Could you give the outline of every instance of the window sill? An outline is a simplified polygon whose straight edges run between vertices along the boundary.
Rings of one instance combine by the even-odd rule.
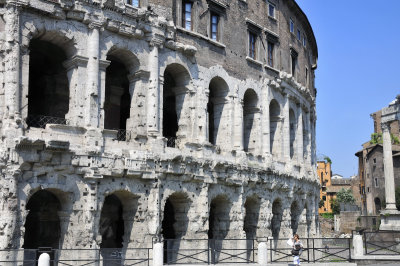
[[[212,39],[208,37],[193,31],[191,31],[179,26],[176,27],[178,31],[182,32],[195,37],[205,40],[214,45],[221,48],[225,48],[227,46],[217,41],[213,40]]]
[[[127,3],[124,3],[124,4],[126,8],[135,9],[135,10],[140,9],[139,5],[138,7],[131,5]]]
[[[267,63],[266,65],[264,65],[265,68],[272,71],[277,73],[278,74],[281,72],[277,69],[268,65]]]
[[[263,63],[260,61],[254,59],[248,56],[246,56],[246,60],[260,66],[263,66]]]
[[[268,18],[273,21],[276,22],[277,22],[277,19],[275,17],[268,15]]]

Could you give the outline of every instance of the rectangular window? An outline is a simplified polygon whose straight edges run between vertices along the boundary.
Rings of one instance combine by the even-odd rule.
[[[273,4],[269,3],[268,11],[268,15],[271,17],[275,18],[275,6]]]
[[[256,59],[256,42],[257,36],[253,32],[249,32],[249,57],[253,59]]]
[[[324,201],[326,201],[326,196],[323,196],[322,199]]]
[[[306,87],[308,84],[309,74],[308,73],[308,69],[306,66],[305,71],[305,81]]]
[[[126,3],[129,5],[131,5],[135,7],[139,7],[139,0],[126,0]]]
[[[291,18],[290,20],[290,32],[293,33],[294,33],[294,22]]]
[[[268,41],[268,53],[267,64],[271,67],[275,66],[274,65],[274,43]]]
[[[303,37],[303,46],[306,47],[306,38],[304,34]]]
[[[299,29],[297,29],[297,36],[298,40],[301,40],[301,33]]]
[[[187,30],[193,30],[192,17],[192,6],[193,6],[192,2],[188,1],[183,1],[183,5],[182,12],[183,10],[182,19],[182,27],[183,27]]]
[[[211,20],[210,27],[211,39],[217,41],[219,40],[218,24],[219,22],[219,15],[215,14],[216,13],[211,13]]]
[[[375,180],[375,187],[379,187],[378,182],[378,178],[373,179]]]

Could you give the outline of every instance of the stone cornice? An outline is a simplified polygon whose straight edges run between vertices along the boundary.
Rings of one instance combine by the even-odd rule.
[[[88,58],[80,55],[75,55],[70,59],[63,62],[63,66],[65,67],[67,71],[73,68],[79,67],[86,67],[88,62]]]

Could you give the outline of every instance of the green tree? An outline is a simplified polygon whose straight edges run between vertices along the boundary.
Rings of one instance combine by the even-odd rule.
[[[382,133],[372,133],[371,136],[370,144],[382,144],[383,142]],[[392,144],[399,144],[400,142],[399,137],[393,134],[391,134],[391,140]]]
[[[332,160],[329,158],[331,157],[325,156],[324,159],[326,162],[332,165]]]
[[[340,212],[340,205],[337,199],[334,198],[330,200],[331,208],[333,214],[339,214]]]
[[[319,203],[319,208],[320,208],[324,207],[324,203],[325,201],[321,199]]]
[[[345,190],[343,187],[337,194],[336,197],[338,202],[341,203],[354,203],[355,201],[355,199],[352,193],[352,190],[350,189]]]

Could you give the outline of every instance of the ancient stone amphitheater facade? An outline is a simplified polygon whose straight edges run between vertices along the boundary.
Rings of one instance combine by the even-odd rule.
[[[315,99],[314,74],[317,58],[316,40],[306,16],[293,0],[246,1],[242,0],[127,0],[1,0],[0,5],[0,111],[1,122],[0,159],[0,248],[34,248],[45,246],[62,249],[75,248],[112,248],[149,246],[154,238],[175,239],[255,239],[287,236],[296,231],[304,236],[319,236],[318,221],[319,186],[315,166]]]

